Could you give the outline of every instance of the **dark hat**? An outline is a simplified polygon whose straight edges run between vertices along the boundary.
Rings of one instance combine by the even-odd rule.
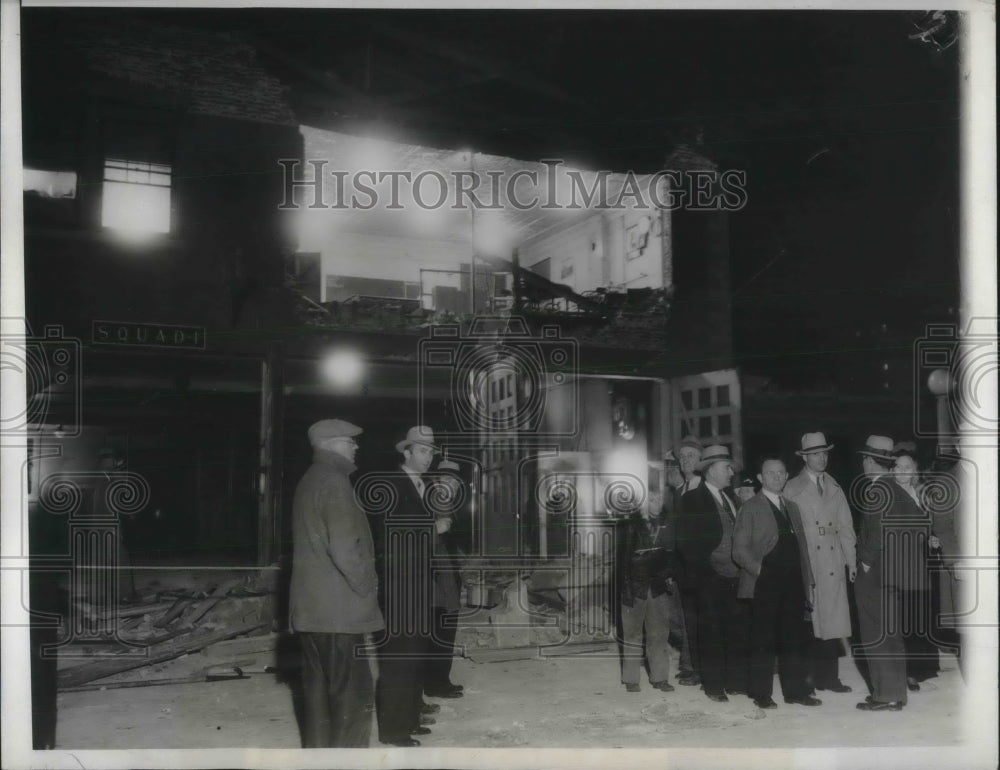
[[[733,480],[732,487],[735,489],[743,487],[756,488],[757,483],[753,476],[747,473],[743,473]]]
[[[864,448],[858,452],[863,455],[886,461],[892,461],[894,458],[892,454],[895,445],[892,439],[888,437],[875,435],[870,435],[866,441]]]
[[[679,462],[675,455],[673,451],[668,451],[664,456],[664,463],[666,468],[675,467],[679,467]]]
[[[413,426],[407,433],[406,438],[398,442],[395,446],[398,452],[402,452],[409,446],[413,444],[418,444],[427,446],[432,448],[435,452],[439,451],[438,447],[433,443],[434,437],[432,429],[426,426]]]
[[[892,455],[897,458],[903,456],[907,456],[915,458],[917,453],[917,446],[915,442],[909,441],[902,441],[895,444],[892,451]]]
[[[308,430],[308,437],[311,444],[315,445],[321,441],[334,438],[343,438],[356,436],[362,433],[363,429],[349,422],[338,419],[326,419],[314,423]]]

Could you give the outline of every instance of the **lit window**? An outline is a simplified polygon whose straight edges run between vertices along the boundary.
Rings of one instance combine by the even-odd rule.
[[[71,199],[76,197],[77,177],[76,173],[67,171],[48,171],[23,168],[23,192],[32,193],[44,198],[67,198]]]
[[[109,158],[105,163],[102,211],[102,225],[106,227],[145,233],[166,233],[170,231],[170,203],[171,169],[169,165]]]

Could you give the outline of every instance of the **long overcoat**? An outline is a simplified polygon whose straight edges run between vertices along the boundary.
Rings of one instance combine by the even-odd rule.
[[[854,568],[856,561],[856,540],[850,508],[843,490],[829,474],[824,475],[823,496],[804,467],[797,476],[789,481],[782,493],[787,499],[795,502],[801,514],[804,535],[815,584],[811,601],[813,606],[812,619],[814,636],[818,639],[832,639],[851,636],[850,610],[845,565]]]
[[[384,626],[383,617],[377,602],[377,577],[372,536],[366,516],[356,501],[349,476],[356,468],[349,460],[333,452],[316,450],[313,463],[296,488],[292,511],[293,559],[290,592],[290,624],[294,631],[357,634],[381,630]]]

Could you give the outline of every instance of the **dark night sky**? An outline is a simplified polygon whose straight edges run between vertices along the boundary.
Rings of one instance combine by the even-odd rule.
[[[957,306],[958,45],[939,52],[932,44],[913,40],[915,14],[878,12],[506,11],[269,10],[128,12],[182,25],[240,32],[269,47],[276,74],[295,77],[312,98],[295,104],[304,123],[334,129],[375,120],[421,143],[533,159],[562,157],[577,165],[647,173],[660,169],[674,141],[700,128],[708,153],[723,167],[747,170],[749,205],[730,220],[737,352],[746,370],[779,375],[791,384],[828,380],[840,357],[799,355],[808,351],[841,351],[848,360],[861,361],[854,348],[881,346],[875,356],[905,357],[926,323],[951,320],[948,309]],[[856,388],[885,387],[882,376],[858,375]],[[910,388],[908,375],[889,386]],[[387,108],[386,95],[405,95]],[[23,14],[100,12],[58,10]]]

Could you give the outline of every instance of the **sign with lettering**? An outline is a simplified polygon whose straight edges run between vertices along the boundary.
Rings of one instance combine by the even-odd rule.
[[[205,349],[206,336],[204,327],[183,326],[149,323],[94,321],[92,327],[92,343],[99,344],[152,347],[200,349]]]

